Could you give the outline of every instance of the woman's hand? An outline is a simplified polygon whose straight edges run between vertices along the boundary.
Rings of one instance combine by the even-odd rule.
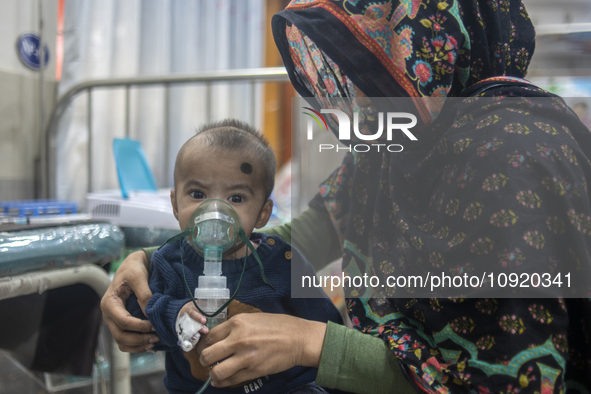
[[[211,330],[209,334],[203,338],[197,346],[200,355],[200,362],[205,368],[214,365],[210,372],[212,379],[211,385],[215,387],[224,387],[231,386],[258,378],[265,375],[281,372],[295,366],[318,367],[326,330],[326,324],[281,314],[251,313],[237,315]]]
[[[159,339],[156,335],[152,334],[153,328],[150,322],[133,317],[126,310],[125,303],[132,293],[136,295],[141,308],[145,312],[145,308],[152,295],[148,285],[149,274],[148,269],[149,263],[144,252],[133,252],[123,261],[101,301],[101,309],[103,313],[103,317],[109,328],[121,351],[136,353],[150,350]]]

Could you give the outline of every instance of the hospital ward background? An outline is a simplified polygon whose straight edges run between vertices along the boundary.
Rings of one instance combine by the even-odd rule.
[[[164,353],[121,353],[102,320],[99,302],[120,262],[130,253],[145,247],[160,245],[179,231],[170,203],[175,156],[182,145],[201,124],[231,118],[245,121],[261,131],[274,149],[278,165],[270,225],[283,224],[302,211],[317,192],[318,185],[340,162],[342,155],[311,156],[307,139],[292,135],[292,97],[296,97],[270,32],[270,18],[289,3],[283,0],[0,0],[0,394],[83,393],[163,393]],[[537,31],[536,51],[527,79],[564,98],[587,126],[591,126],[591,2],[587,0],[524,0]],[[343,294],[325,289],[340,311],[344,310]],[[338,260],[326,268],[326,272],[341,272]],[[308,168],[323,169],[311,177],[305,175]]]

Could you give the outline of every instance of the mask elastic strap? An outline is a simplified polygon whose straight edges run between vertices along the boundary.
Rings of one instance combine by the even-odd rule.
[[[262,280],[274,290],[276,290],[274,286],[268,281],[265,275],[263,265],[261,260],[260,259],[256,250],[242,229],[238,231],[239,236],[246,245],[247,247],[255,257],[255,258],[259,265],[261,274]]]
[[[177,234],[165,241],[166,242],[157,249],[159,250],[164,246],[170,243],[173,243],[180,239],[181,239],[190,235],[192,230],[190,229],[185,229],[184,231],[178,234]],[[182,254],[181,257],[182,259]]]

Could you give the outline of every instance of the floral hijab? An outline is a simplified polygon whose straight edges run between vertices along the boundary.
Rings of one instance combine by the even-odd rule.
[[[484,79],[501,76],[524,77],[535,47],[533,26],[521,1],[499,0],[472,0],[438,1],[403,0],[397,1],[297,0],[291,2],[285,11],[278,13],[273,19],[273,32],[294,86],[302,97],[352,97],[352,83],[369,97],[436,97],[457,96],[468,87]],[[437,116],[439,108],[427,108],[433,101],[415,100],[424,125],[429,124]]]
[[[273,18],[273,33],[294,87],[304,97],[314,97],[321,102],[332,97],[348,98],[355,106],[355,85],[369,97],[409,97],[423,132],[423,147],[396,155],[349,153],[338,170],[321,185],[319,196],[310,204],[327,209],[343,246],[343,271],[349,275],[376,275],[383,281],[388,275],[401,275],[410,267],[460,272],[470,271],[471,260],[497,267],[529,266],[540,271],[553,272],[561,261],[575,261],[580,266],[589,266],[591,259],[591,206],[587,185],[591,174],[591,135],[560,99],[522,80],[534,50],[534,30],[522,2],[514,0],[337,0],[296,0]],[[569,299],[445,298],[393,298],[392,288],[370,290],[351,287],[346,289],[348,314],[357,330],[382,338],[399,360],[403,371],[418,391],[431,393],[466,392],[589,392],[591,342],[586,327],[591,327],[591,310],[588,300]],[[480,108],[474,99],[469,111],[445,118],[439,101],[423,99],[454,96],[527,97],[547,98],[547,105],[535,107],[527,98],[514,105]]]

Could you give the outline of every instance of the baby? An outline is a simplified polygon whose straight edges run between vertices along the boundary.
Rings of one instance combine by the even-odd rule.
[[[228,319],[239,313],[284,313],[311,320],[342,323],[340,314],[328,298],[291,299],[291,258],[297,254],[297,261],[305,261],[297,270],[304,275],[314,275],[313,268],[298,252],[280,238],[252,231],[266,225],[271,215],[273,203],[269,198],[274,186],[276,160],[273,151],[264,137],[248,125],[239,121],[229,119],[204,126],[182,146],[177,156],[174,173],[175,188],[170,192],[173,211],[183,232],[191,216],[199,205],[209,199],[223,200],[232,206],[240,218],[245,234],[254,245],[263,264],[265,277],[273,288],[263,281],[260,268],[253,255],[247,255],[246,245],[241,243],[222,256],[222,275],[226,276],[230,294],[234,294],[245,263],[245,269],[237,296],[228,306]],[[162,247],[150,257],[151,270],[149,282],[153,295],[146,308],[146,314],[161,340],[154,349],[166,351],[166,373],[164,384],[170,393],[194,393],[201,388],[209,373],[199,362],[199,355],[195,349],[185,353],[179,345],[175,324],[178,317],[190,312],[194,317],[196,309],[192,302],[190,292],[197,287],[198,277],[203,274],[204,260],[191,245],[185,237]],[[284,372],[259,378],[251,382],[244,382],[232,388],[218,389],[209,386],[204,393],[322,393],[327,391],[313,384],[318,370],[310,368],[295,367]],[[126,307],[136,317],[143,316],[136,297],[131,297]],[[191,291],[185,285],[181,257],[184,263],[186,281]]]

